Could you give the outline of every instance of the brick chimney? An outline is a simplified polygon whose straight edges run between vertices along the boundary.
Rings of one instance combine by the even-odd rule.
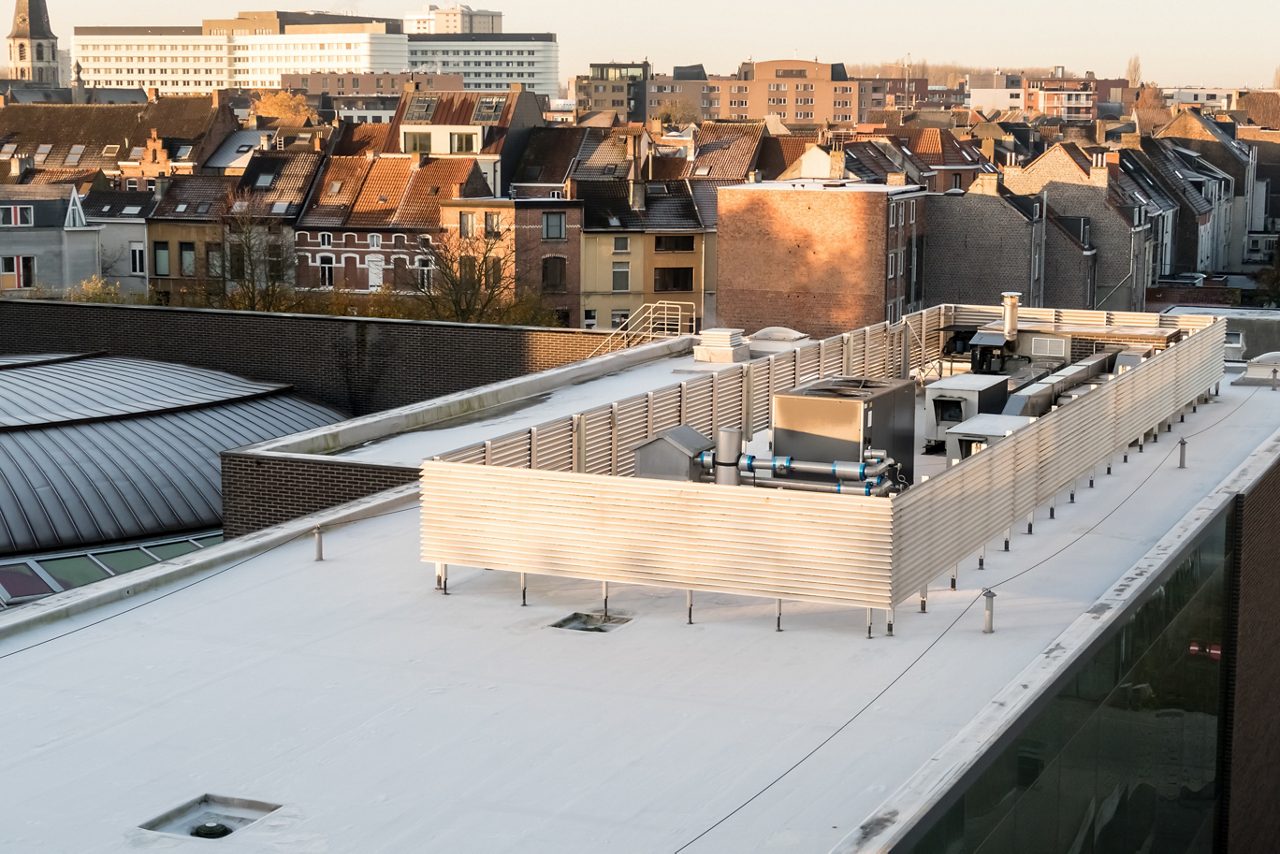
[[[886,184],[889,186],[904,186],[907,184],[906,173],[902,171],[892,171],[887,174],[886,179]]]
[[[153,87],[146,88],[147,99],[148,103],[156,103],[159,99],[159,93],[157,88]]]

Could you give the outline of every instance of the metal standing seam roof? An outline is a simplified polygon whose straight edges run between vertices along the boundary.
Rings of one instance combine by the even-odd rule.
[[[291,395],[289,386],[253,382],[217,372],[133,359],[89,358],[6,368],[0,376],[0,555],[28,554],[217,527],[221,524],[220,455],[221,451],[336,422],[340,414]]]

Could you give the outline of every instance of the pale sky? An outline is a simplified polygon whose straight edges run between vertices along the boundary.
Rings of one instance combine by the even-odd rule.
[[[574,0],[475,0],[469,6],[504,11],[506,32],[557,32],[561,53],[561,78],[587,71],[588,62],[649,58],[658,72],[669,73],[672,65],[703,63],[711,73],[731,74],[742,60],[798,57],[851,63],[901,60],[909,50],[915,60],[997,66],[1013,71],[1025,66],[1064,65],[1079,73],[1092,70],[1101,77],[1123,77],[1129,55],[1140,54],[1144,78],[1163,85],[1270,86],[1280,58],[1280,4],[1273,0],[1231,0],[1214,7],[1188,0],[1131,0],[1109,3],[1050,3],[1040,0],[1018,3],[976,4],[952,0],[853,2],[849,0],[789,0],[765,3],[752,0],[648,0],[641,4]],[[115,4],[92,0],[48,0],[53,26],[64,47],[70,47],[74,25],[198,24],[200,19],[266,6],[253,0],[211,0],[198,4],[137,0]],[[298,0],[279,7],[396,16],[427,6],[404,0]]]

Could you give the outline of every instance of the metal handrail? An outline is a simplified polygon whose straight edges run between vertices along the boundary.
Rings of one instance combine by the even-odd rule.
[[[692,302],[664,301],[644,304],[606,337],[590,355],[591,357],[662,338],[669,338],[694,332],[695,307]]]

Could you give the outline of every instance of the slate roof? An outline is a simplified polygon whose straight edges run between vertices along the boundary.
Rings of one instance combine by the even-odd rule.
[[[549,126],[533,128],[528,136],[523,154],[513,173],[512,183],[562,184],[566,183],[589,130],[579,127]]]
[[[631,207],[628,181],[617,180],[585,182],[579,186],[579,195],[584,202],[584,230],[649,231],[699,230],[704,227],[693,197],[692,182],[685,180],[647,183],[645,191],[645,210],[636,211]]]
[[[259,150],[254,152],[239,181],[238,192],[252,197],[259,206],[259,215],[267,217],[296,218],[301,211],[312,182],[322,161],[321,154],[312,150],[296,151]]]
[[[846,144],[844,148],[845,156],[845,169],[862,181],[877,183],[884,182],[890,173],[901,171],[884,153],[880,148],[870,141],[860,141]]]
[[[591,127],[583,140],[578,162],[573,171],[572,177],[578,180],[594,180],[624,178],[631,172],[632,161],[627,152],[627,134],[619,132],[623,128],[613,128],[606,131]]]
[[[718,191],[721,186],[734,186],[740,183],[736,181],[711,179],[693,182],[689,182],[692,192],[695,206],[699,219],[704,227],[708,229],[714,229],[718,227]]]
[[[1186,132],[1185,127],[1189,124],[1196,126],[1215,141],[1222,145],[1227,152],[1242,164],[1248,164],[1251,159],[1248,146],[1238,141],[1217,122],[1206,117],[1197,112],[1188,110],[1181,113],[1168,125],[1158,133],[1159,137],[1176,139],[1185,137]]]
[[[157,205],[153,193],[143,191],[95,190],[88,193],[82,201],[82,208],[87,219],[91,220],[120,218],[131,219],[148,217]],[[136,212],[127,212],[135,208]]]
[[[0,159],[16,156],[34,156],[37,168],[65,167],[115,169],[119,161],[128,160],[132,149],[144,146],[153,127],[170,150],[170,156],[176,159],[176,147],[185,144],[196,145],[204,138],[215,115],[212,96],[183,96],[159,99],[140,108],[136,105],[94,105],[16,104],[0,109]],[[77,158],[72,146],[84,146]]]
[[[1142,140],[1142,150],[1157,175],[1172,192],[1192,213],[1198,216],[1206,215],[1212,212],[1212,205],[1188,179],[1187,175],[1194,172],[1190,167],[1176,158],[1172,151],[1172,143],[1166,140],[1158,140],[1145,136]]]
[[[176,176],[172,179],[163,196],[158,202],[152,215],[156,219],[208,222],[219,221],[227,214],[232,196],[236,191],[239,179],[235,177],[194,175],[190,176]]]
[[[688,172],[690,179],[732,179],[743,180],[756,165],[765,128],[764,121],[733,122],[709,121],[701,124],[696,131],[694,159]]]

